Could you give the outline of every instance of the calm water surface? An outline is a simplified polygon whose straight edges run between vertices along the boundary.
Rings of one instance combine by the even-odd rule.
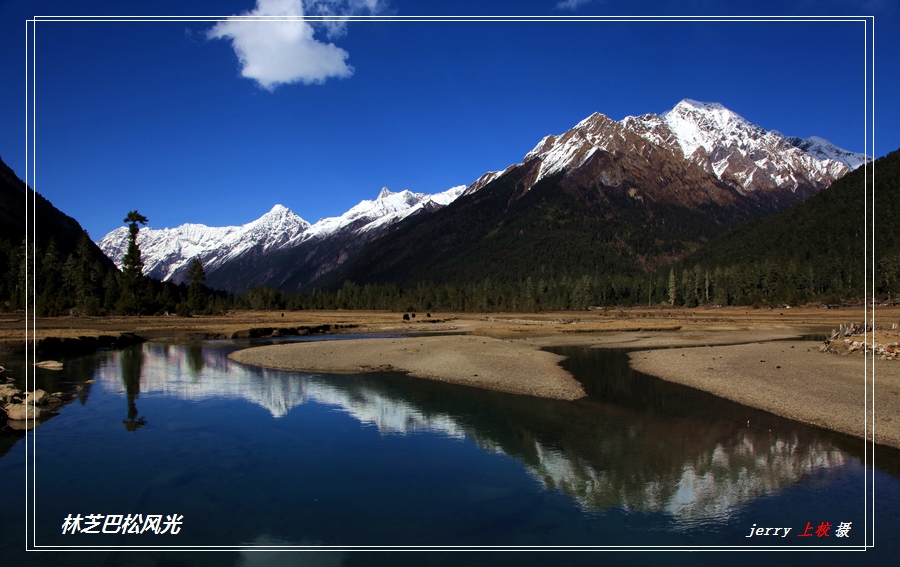
[[[570,357],[563,365],[583,382],[590,398],[573,403],[528,398],[394,375],[321,375],[256,369],[227,360],[228,353],[251,344],[247,341],[216,341],[184,345],[150,344],[68,360],[63,372],[38,371],[39,387],[69,393],[67,405],[27,436],[34,470],[36,544],[51,546],[235,546],[227,552],[24,552],[24,485],[26,434],[4,431],[0,439],[0,476],[7,488],[0,514],[0,556],[27,565],[330,565],[659,564],[784,563],[810,559],[820,564],[891,564],[900,547],[891,541],[900,524],[900,452],[878,448],[876,469],[868,471],[878,497],[874,521],[877,547],[863,554],[835,552],[834,546],[863,546],[866,518],[862,441],[799,424],[629,370],[625,351],[560,348],[553,351]],[[250,549],[259,546],[617,546],[800,546],[834,551],[812,555],[737,553],[602,554],[494,553],[264,553]],[[68,514],[183,515],[179,534],[61,534],[62,523]],[[791,528],[789,537],[746,537],[753,526]],[[830,537],[797,537],[808,524],[832,523]],[[843,522],[853,522],[848,538],[836,538],[833,529]],[[21,378],[21,367],[7,373]]]

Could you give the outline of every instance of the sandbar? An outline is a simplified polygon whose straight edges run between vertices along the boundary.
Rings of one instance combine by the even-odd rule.
[[[868,358],[868,382],[866,362],[862,356],[843,356],[818,352],[819,342],[799,341],[775,341],[727,346],[706,346],[630,352],[631,366],[638,371],[702,390],[727,399],[784,417],[858,437],[873,440],[879,444],[900,448],[900,363]]]
[[[526,345],[489,337],[469,336],[434,336],[430,337],[375,338],[306,342],[250,348],[234,352],[229,357],[240,363],[277,369],[327,373],[356,373],[392,371],[405,372],[416,377],[478,387],[510,393],[562,400],[574,400],[587,396],[581,384],[558,364],[564,357]]]

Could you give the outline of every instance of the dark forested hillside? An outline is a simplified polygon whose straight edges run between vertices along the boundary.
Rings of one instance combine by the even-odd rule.
[[[518,282],[530,277],[580,277],[586,274],[632,276],[689,252],[703,242],[760,213],[739,196],[727,205],[709,202],[688,206],[635,197],[634,187],[626,183],[605,185],[599,177],[582,185],[560,174],[545,178],[526,191],[522,180],[532,174],[527,163],[508,172],[480,190],[460,198],[435,214],[409,221],[390,234],[368,246],[318,284],[334,286],[350,280],[359,283],[395,283],[405,287],[424,282],[462,284],[481,282],[487,277],[500,282]]]
[[[730,290],[724,290],[720,299],[748,293],[763,298],[778,298],[783,302],[811,300],[817,297],[837,301],[863,296],[865,257],[874,257],[876,295],[896,297],[900,290],[900,199],[900,149],[849,174],[801,204],[785,212],[748,223],[710,242],[676,266],[676,272],[693,271],[710,272],[713,280],[731,274]],[[874,234],[874,245],[866,246],[864,225],[867,206],[870,238]],[[874,202],[866,197],[866,174],[871,184],[874,179]]]
[[[99,311],[103,298],[101,292],[106,275],[116,271],[115,266],[90,239],[76,220],[59,211],[46,199],[32,190],[0,159],[0,308],[11,309],[26,307],[25,282],[38,282],[40,300],[37,304],[41,313],[53,314],[77,305],[92,306],[87,311]],[[26,255],[25,242],[27,221],[31,250]],[[32,217],[26,220],[26,200]],[[26,258],[31,258],[32,264],[26,263]]]
[[[855,301],[864,296],[866,252],[874,257],[874,292],[881,300],[895,300],[900,292],[900,223],[896,222],[900,197],[900,150],[850,174],[792,209],[724,231],[752,213],[738,207],[689,207],[649,202],[637,207],[630,201],[628,187],[576,186],[557,176],[544,179],[524,194],[516,179],[528,173],[515,170],[432,216],[407,223],[351,260],[326,283],[342,288],[338,297],[347,307],[389,304],[482,309],[500,308],[553,309],[581,308],[591,305],[627,305],[663,302],[676,305],[720,304],[733,305]],[[874,246],[865,247],[864,222],[866,206],[874,226]],[[874,201],[866,199],[866,175],[874,175]],[[652,265],[650,259],[685,257],[675,264]]]
[[[25,238],[26,222],[26,199],[30,199],[29,210],[33,212],[33,227],[29,222],[29,228],[34,229],[35,242],[40,249],[45,248],[50,240],[54,240],[59,253],[64,257],[73,252],[83,229],[77,221],[55,208],[47,199],[32,190],[0,159],[0,240],[20,246]],[[91,259],[98,261],[106,268],[113,268],[113,263],[91,242]]]

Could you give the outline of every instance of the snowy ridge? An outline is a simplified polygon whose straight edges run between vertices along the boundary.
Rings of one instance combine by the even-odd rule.
[[[607,117],[598,113],[594,113],[560,136],[547,136],[530,152],[525,157],[524,161],[528,162],[534,159],[540,159],[538,174],[535,183],[545,177],[563,170],[575,169],[584,163],[598,150],[612,151],[625,140],[619,125]]]
[[[467,195],[476,192],[491,182],[500,177],[518,164],[513,164],[501,171],[491,171],[483,174],[474,182],[466,188],[464,190],[462,194]]]
[[[391,192],[385,186],[375,200],[364,200],[340,216],[321,219],[311,226],[304,238],[327,237],[350,227],[361,233],[392,224],[419,212],[430,205],[437,207],[444,207],[461,195],[467,186],[457,186],[443,192],[430,195],[404,190],[400,192]]]
[[[200,224],[185,224],[178,227],[161,229],[146,228],[139,230],[138,241],[146,275],[165,281],[183,282],[192,259],[199,258],[208,274],[227,263],[239,258],[257,256],[291,248],[312,239],[323,240],[345,232],[363,233],[389,226],[423,210],[431,210],[448,205],[463,193],[465,186],[457,186],[440,193],[429,195],[406,190],[394,193],[383,187],[376,200],[364,200],[339,217],[321,219],[312,225],[282,205],[276,205],[267,213],[258,219],[242,226],[210,227]],[[127,249],[129,233],[127,227],[120,227],[103,237],[96,245],[121,268]]]
[[[730,175],[744,191],[753,191],[768,179],[773,180],[778,188],[796,189],[803,180],[822,180],[828,183],[850,171],[845,164],[827,158],[819,159],[791,146],[780,133],[767,131],[761,127],[751,123],[718,103],[707,103],[686,99],[660,116],[674,135],[686,158],[702,166],[710,165],[717,178],[724,180]]]
[[[788,137],[785,140],[792,145],[804,151],[819,160],[830,159],[842,162],[851,169],[854,170],[866,163],[871,162],[873,158],[861,153],[851,152],[838,147],[826,139],[816,136],[812,136],[808,138]]]
[[[214,270],[225,263],[253,250],[263,253],[277,250],[286,246],[309,228],[310,224],[282,205],[275,205],[270,211],[258,219],[242,226],[210,227],[200,224],[185,224],[175,228],[156,229],[148,228],[141,229],[138,235],[138,244],[141,250],[145,274],[166,281],[182,282],[190,262],[198,256],[207,272]],[[106,235],[96,245],[121,268],[127,249],[129,233],[127,227],[121,227]]]
[[[826,186],[870,158],[841,149],[816,136],[805,140],[786,138],[777,131],[766,131],[718,103],[684,99],[670,110],[658,115],[628,116],[618,123],[597,112],[559,136],[547,136],[525,157],[524,161],[540,160],[538,172],[534,182],[560,171],[573,171],[588,161],[596,151],[621,152],[640,155],[649,150],[635,144],[629,135],[635,135],[657,148],[673,154],[674,159],[690,161],[742,193],[760,190],[786,189],[794,192],[801,185]]]

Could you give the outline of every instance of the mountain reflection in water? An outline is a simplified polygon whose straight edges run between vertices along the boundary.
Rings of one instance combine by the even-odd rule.
[[[176,346],[149,343],[138,347],[140,354],[127,351],[108,354],[97,370],[98,385],[109,391],[134,381],[134,361],[140,361],[140,396],[160,395],[195,401],[211,399],[242,399],[264,407],[276,420],[309,401],[336,408],[385,435],[431,432],[455,439],[473,439],[483,450],[505,454],[521,462],[525,469],[548,490],[559,489],[590,513],[614,508],[638,512],[660,512],[673,517],[676,529],[693,529],[705,523],[721,524],[747,503],[791,486],[815,471],[843,466],[854,459],[847,449],[848,439],[760,412],[702,393],[630,371],[623,351],[562,348],[553,351],[571,357],[563,365],[584,382],[590,398],[573,403],[530,398],[411,378],[401,374],[342,376],[284,372],[239,365],[226,357],[236,346]],[[128,416],[132,419],[134,399],[130,388]]]
[[[0,517],[0,555],[9,563],[47,566],[160,564],[233,565],[271,564],[421,565],[423,554],[343,553],[348,547],[415,546],[601,547],[705,548],[709,546],[790,548],[859,547],[870,541],[873,524],[887,535],[900,528],[900,451],[878,447],[875,467],[864,467],[863,441],[780,418],[631,371],[625,351],[571,348],[552,349],[570,358],[563,363],[584,385],[589,397],[573,402],[538,399],[413,378],[402,374],[326,375],[260,369],[231,362],[226,356],[238,348],[275,342],[246,340],[175,344],[153,343],[66,360],[63,372],[36,371],[37,387],[63,393],[67,403],[32,432],[0,431],[0,478],[23,479],[29,461],[33,492],[9,490]],[[176,536],[59,534],[67,514],[183,514],[183,530]],[[477,554],[428,554],[429,565],[594,565],[606,559],[588,554],[483,553]],[[632,564],[756,565],[758,554],[627,554]],[[851,538],[746,538],[752,526],[782,526],[799,533],[808,522],[852,522]],[[75,548],[136,546],[144,551],[88,553],[26,553],[22,545],[22,520],[31,498],[36,510],[30,524],[37,545]],[[892,564],[900,546],[884,536],[866,555],[867,564]],[[227,547],[229,552],[169,554],[158,547]],[[846,565],[846,554],[817,554],[819,565]],[[866,482],[878,487],[875,509],[867,507]],[[332,553],[296,554],[297,548],[332,548]],[[791,562],[791,554],[779,554],[772,564]],[[6,366],[10,376],[24,376],[24,369]]]

